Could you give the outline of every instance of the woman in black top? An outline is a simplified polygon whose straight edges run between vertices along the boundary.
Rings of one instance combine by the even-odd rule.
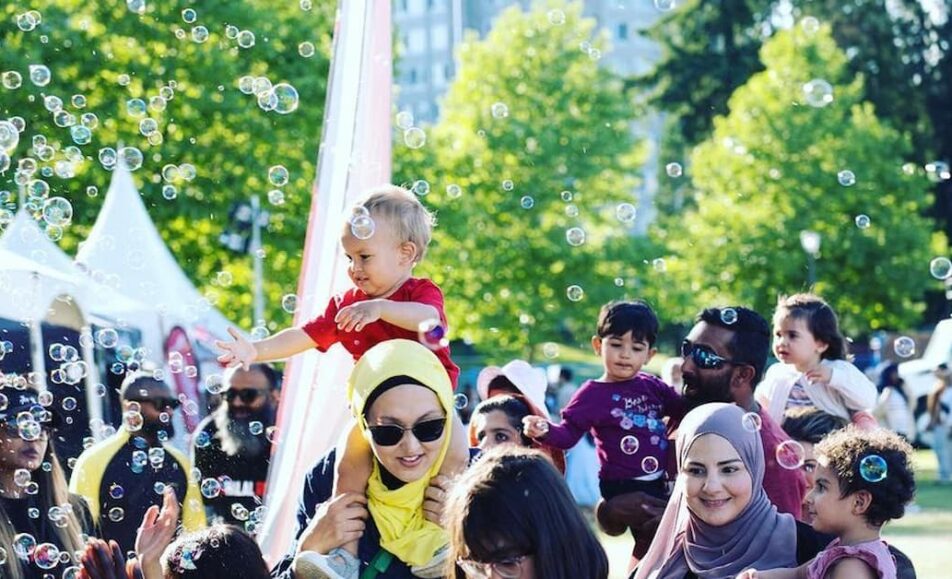
[[[41,578],[50,574],[59,578],[67,568],[74,565],[73,556],[84,544],[83,534],[91,531],[91,524],[87,509],[81,498],[69,495],[64,474],[50,442],[52,414],[39,404],[38,395],[21,376],[8,376],[0,385],[0,563],[0,576],[11,579]]]

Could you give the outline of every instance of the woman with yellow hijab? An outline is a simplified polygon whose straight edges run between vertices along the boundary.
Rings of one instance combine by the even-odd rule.
[[[448,375],[436,355],[420,343],[407,340],[389,340],[370,349],[357,363],[348,381],[347,392],[352,412],[369,440],[374,456],[373,470],[366,497],[352,494],[332,497],[335,458],[332,450],[308,475],[298,512],[298,530],[295,548],[272,573],[274,577],[303,579],[326,577],[315,562],[335,548],[359,538],[360,579],[388,579],[441,576],[437,554],[446,553],[448,539],[444,530],[435,523],[443,500],[442,479],[435,480],[449,445],[450,434],[449,421],[453,408],[453,391]]]

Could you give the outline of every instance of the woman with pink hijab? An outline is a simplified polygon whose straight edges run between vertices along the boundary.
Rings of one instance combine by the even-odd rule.
[[[634,579],[719,579],[732,578],[745,569],[794,567],[811,558],[823,547],[809,527],[797,523],[792,515],[779,513],[767,497],[762,485],[765,463],[761,439],[757,432],[746,429],[743,424],[744,411],[733,404],[709,403],[698,407],[687,414],[679,427],[677,439],[678,474],[675,488],[647,554],[635,571]]]

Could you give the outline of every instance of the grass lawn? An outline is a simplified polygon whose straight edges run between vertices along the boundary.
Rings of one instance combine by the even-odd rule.
[[[937,464],[933,451],[917,451],[915,458],[918,487],[915,505],[902,519],[887,524],[883,533],[885,538],[908,555],[915,565],[919,579],[944,579],[952,577],[952,486],[939,486],[935,483],[937,476]],[[611,537],[600,533],[599,537],[607,553],[611,566],[610,578],[615,579],[625,578],[632,544],[630,536]]]

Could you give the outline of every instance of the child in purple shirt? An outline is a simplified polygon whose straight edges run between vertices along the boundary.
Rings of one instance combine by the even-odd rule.
[[[557,425],[535,415],[523,418],[525,435],[547,446],[562,449],[571,449],[588,430],[593,434],[600,467],[599,476],[601,493],[604,499],[639,490],[661,498],[666,496],[665,474],[668,442],[664,417],[680,420],[686,410],[682,397],[658,378],[640,371],[656,351],[654,346],[659,324],[656,315],[646,303],[639,301],[620,301],[607,304],[600,311],[596,335],[592,339],[593,349],[602,359],[604,372],[598,380],[586,381],[561,412],[562,423]]]

